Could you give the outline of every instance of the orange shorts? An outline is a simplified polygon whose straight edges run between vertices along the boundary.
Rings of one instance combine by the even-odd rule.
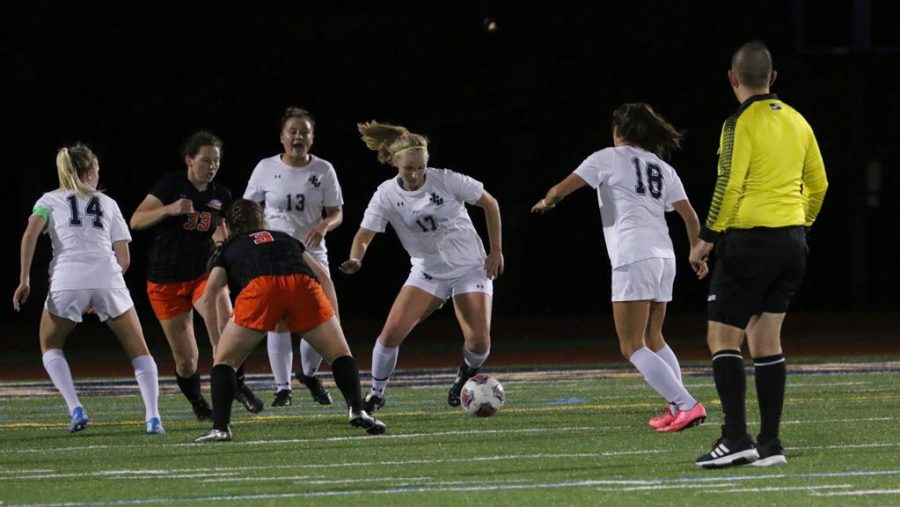
[[[155,314],[159,320],[166,320],[191,310],[194,303],[201,298],[205,290],[208,273],[188,282],[166,283],[147,282],[147,291],[151,305]]]
[[[303,274],[287,275],[261,276],[253,279],[239,294],[235,303],[233,315],[235,323],[243,327],[256,330],[269,331],[275,330],[278,322],[284,320],[291,332],[304,331],[316,327],[336,315],[332,306],[328,300],[321,285],[315,279]]]

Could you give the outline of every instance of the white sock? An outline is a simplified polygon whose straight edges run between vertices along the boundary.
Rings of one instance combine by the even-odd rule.
[[[646,347],[641,347],[628,359],[642,374],[649,385],[655,390],[668,402],[676,404],[679,410],[685,411],[693,408],[697,402],[687,391],[676,377],[673,371],[663,359]]]
[[[463,351],[464,360],[467,366],[474,369],[482,366],[490,354],[490,350],[489,350],[482,354],[479,354],[471,351],[464,346]]]
[[[663,348],[655,352],[659,357],[663,359],[673,372],[678,380],[683,384],[683,380],[679,362],[673,350],[666,344]]]
[[[304,339],[301,339],[299,347],[301,367],[304,376],[309,377],[315,376],[322,361],[322,356],[314,349],[312,345]]]
[[[158,406],[159,389],[158,372],[157,366],[152,356],[150,354],[137,357],[131,362],[134,369],[135,375],[145,407],[145,421],[153,417],[160,417]]]
[[[79,399],[76,393],[73,380],[69,366],[66,360],[62,349],[51,349],[43,354],[42,358],[44,366],[53,384],[63,397],[67,405],[70,416],[75,408],[81,406]]]
[[[387,383],[395,368],[397,361],[399,347],[384,347],[377,340],[372,353],[372,368],[371,372],[372,378],[372,387],[371,392],[376,395],[383,398]]]
[[[267,348],[271,368],[275,382],[275,387],[276,391],[285,390],[292,390],[291,377],[293,359],[291,333],[284,333],[268,332],[267,337]]]

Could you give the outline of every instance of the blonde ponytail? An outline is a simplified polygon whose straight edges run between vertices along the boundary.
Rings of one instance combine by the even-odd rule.
[[[366,146],[370,149],[377,152],[379,161],[386,164],[390,163],[396,155],[409,150],[427,150],[428,140],[423,136],[412,132],[401,126],[379,123],[373,120],[369,122],[356,124]]]
[[[56,159],[56,164],[60,188],[64,190],[74,192],[80,196],[86,195],[95,191],[87,186],[82,180],[93,168],[96,157],[88,147],[79,143],[71,147],[63,147],[58,151]]]

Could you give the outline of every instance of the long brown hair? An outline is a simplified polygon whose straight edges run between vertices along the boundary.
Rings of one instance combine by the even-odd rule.
[[[680,148],[683,133],[679,131],[646,103],[628,103],[620,106],[612,114],[612,131],[629,144],[642,148],[655,154],[661,158],[666,158],[670,150]]]

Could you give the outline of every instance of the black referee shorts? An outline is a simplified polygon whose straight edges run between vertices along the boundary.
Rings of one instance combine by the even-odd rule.
[[[808,253],[804,228],[800,226],[779,228],[757,228],[742,230],[730,230],[721,235],[715,246],[715,263],[710,283],[707,308],[709,320],[744,329],[752,316],[761,313],[784,313],[801,285],[805,272]]]

